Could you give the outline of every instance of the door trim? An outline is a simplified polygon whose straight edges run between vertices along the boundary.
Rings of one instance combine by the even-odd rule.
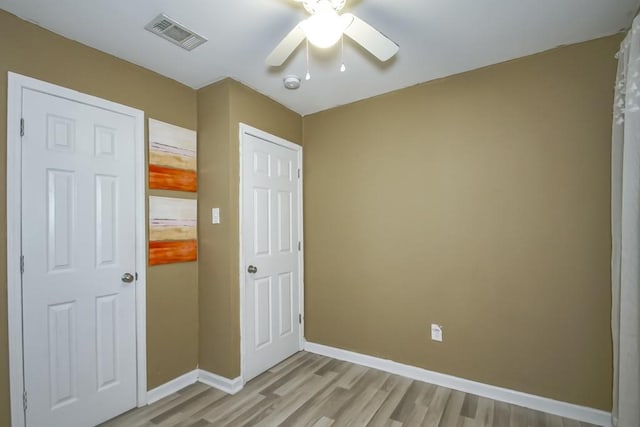
[[[244,314],[245,310],[244,294],[245,290],[245,276],[243,246],[243,167],[243,153],[244,135],[250,135],[292,150],[297,152],[298,162],[300,170],[300,178],[298,182],[298,213],[299,217],[298,226],[298,234],[301,247],[298,252],[299,302],[299,312],[301,316],[299,331],[298,349],[303,351],[304,343],[304,327],[305,323],[304,308],[304,262],[303,209],[303,147],[299,145],[255,128],[243,123],[239,123],[239,213],[239,271],[240,293],[239,297],[240,307],[240,335],[241,371],[240,375],[243,386],[246,382],[245,373],[246,351]]]
[[[138,274],[135,296],[136,302],[136,349],[137,371],[137,407],[146,405],[147,380],[146,369],[146,255],[145,142],[144,112],[136,109],[18,74],[8,72],[7,122],[7,287],[10,397],[12,426],[19,427],[25,426],[23,406],[24,377],[23,372],[22,293],[22,278],[20,266],[21,246],[21,185],[22,181],[21,168],[22,163],[20,122],[22,113],[22,89],[29,89],[119,113],[135,119],[135,189],[136,209],[135,230],[136,270]]]

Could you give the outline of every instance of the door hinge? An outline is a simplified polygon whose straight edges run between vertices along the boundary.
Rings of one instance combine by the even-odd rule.
[[[298,251],[301,251],[301,243],[299,240],[298,245]]]
[[[26,413],[27,407],[27,394],[26,390],[24,391],[23,392],[23,409]]]
[[[137,282],[138,278],[138,274],[139,273],[135,272],[135,279]]]
[[[297,171],[298,177],[299,179],[301,176],[301,170],[299,167]]]
[[[20,258],[20,269],[22,275],[24,272],[24,255],[21,255]]]
[[[302,316],[303,315],[299,314],[299,324],[303,323],[302,322]]]
[[[24,120],[22,117],[20,120],[20,136],[24,136]]]

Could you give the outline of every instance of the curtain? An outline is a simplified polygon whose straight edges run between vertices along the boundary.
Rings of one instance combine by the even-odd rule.
[[[638,308],[640,301],[640,97],[640,18],[636,18],[618,53],[618,70],[615,91],[612,148],[612,328],[614,355],[614,366],[612,424],[618,427],[640,427],[640,373],[639,340],[640,318]]]

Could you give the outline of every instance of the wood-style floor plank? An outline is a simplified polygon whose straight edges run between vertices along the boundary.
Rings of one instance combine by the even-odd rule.
[[[463,411],[464,403],[468,395],[463,392],[454,390],[451,394],[439,424],[440,427],[464,427],[464,424],[466,416]]]
[[[412,384],[413,380],[395,375],[391,375],[383,387],[383,389],[388,389],[389,393],[387,397],[375,414],[369,424],[373,427],[386,427],[392,424],[391,421],[395,421],[391,417],[397,407]]]
[[[243,426],[286,427],[334,427],[349,426],[400,427],[418,426],[433,427],[594,427],[587,424],[418,381],[353,364],[309,353],[300,352],[247,383],[242,391],[232,396],[199,383],[189,386],[146,407],[132,410],[104,424],[105,427],[239,427]]]

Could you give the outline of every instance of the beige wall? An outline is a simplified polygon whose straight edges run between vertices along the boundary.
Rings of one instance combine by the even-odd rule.
[[[198,141],[199,219],[199,305],[199,356],[200,368],[213,372],[228,378],[234,378],[237,352],[233,351],[237,346],[234,337],[239,333],[231,319],[233,319],[231,278],[233,274],[231,261],[232,255],[228,248],[235,232],[230,221],[230,207],[233,203],[230,194],[231,177],[229,164],[231,156],[229,110],[229,85],[228,80],[209,86],[198,91]],[[221,211],[221,223],[216,225],[211,224],[211,207],[218,207]]]
[[[6,148],[6,99],[7,72],[11,71],[144,110],[147,116],[193,129],[197,128],[196,93],[192,89],[144,69],[51,33],[0,10],[0,140]],[[197,367],[197,263],[148,268],[147,303],[148,387],[152,388]],[[4,224],[0,229],[0,275],[2,282],[0,286],[0,425],[9,425],[6,278],[6,230]],[[3,225],[6,221],[6,149],[0,150],[0,213]],[[169,192],[152,192],[161,195]]]
[[[610,260],[610,146],[616,50],[622,38],[616,36],[560,49],[444,79],[305,117],[304,123],[306,339],[310,341],[365,353],[481,382],[606,410],[611,409]],[[430,322],[444,325],[444,343],[434,343],[429,339]]]
[[[199,214],[201,219],[199,225],[199,244],[200,364],[201,368],[228,378],[234,378],[240,375],[239,276],[239,123],[244,123],[301,145],[302,137],[302,121],[300,116],[268,98],[235,81],[228,79],[202,89],[198,92],[199,148]],[[214,206],[221,208],[221,223],[215,226],[210,223],[211,210]]]

